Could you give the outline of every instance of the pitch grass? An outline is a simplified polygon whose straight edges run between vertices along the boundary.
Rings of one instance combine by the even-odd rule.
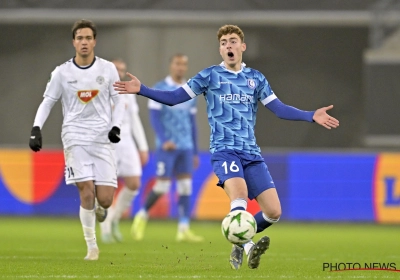
[[[228,261],[231,246],[222,236],[219,223],[209,222],[194,222],[191,227],[195,232],[204,236],[206,241],[199,244],[184,244],[175,242],[176,223],[169,221],[150,221],[143,242],[135,242],[129,238],[130,221],[121,222],[121,228],[126,240],[122,243],[107,245],[98,242],[101,252],[99,261],[83,261],[86,251],[79,219],[61,218],[22,218],[0,217],[0,279],[157,279],[312,279],[400,279],[400,273],[384,271],[361,271],[329,272],[321,270],[324,262],[356,262],[360,263],[371,262],[396,262],[396,268],[400,270],[400,226],[390,226],[367,224],[318,224],[288,223],[282,222],[265,231],[271,238],[271,246],[262,259],[260,267],[254,271],[247,268],[246,259],[240,271],[235,271],[230,268]],[[254,239],[258,240],[263,235],[259,235]]]

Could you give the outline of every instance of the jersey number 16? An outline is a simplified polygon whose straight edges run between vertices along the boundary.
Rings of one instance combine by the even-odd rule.
[[[232,161],[229,167],[229,170],[232,172],[237,172],[239,171],[239,167],[235,164],[235,161]],[[225,174],[228,174],[228,165],[226,161],[222,164],[222,168],[223,166],[225,170]]]

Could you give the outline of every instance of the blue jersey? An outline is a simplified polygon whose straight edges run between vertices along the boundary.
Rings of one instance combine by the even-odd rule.
[[[162,145],[165,141],[171,141],[175,143],[177,149],[195,149],[195,145],[193,137],[193,125],[192,120],[197,111],[196,106],[196,101],[192,99],[188,101],[174,106],[168,106],[149,99],[148,106],[150,110],[159,110],[159,119],[154,121],[160,122],[159,123],[160,130],[153,125],[156,133],[156,148],[160,149]],[[174,82],[170,76],[157,83],[153,88],[161,90],[175,90],[183,85]]]
[[[236,72],[229,70],[222,63],[219,65],[212,66],[203,70],[187,82],[183,87],[192,98],[200,94],[204,94],[207,104],[208,121],[211,129],[210,138],[210,151],[212,153],[226,149],[236,149],[251,154],[260,155],[260,149],[256,142],[254,130],[256,122],[256,114],[258,106],[258,101],[260,101],[265,105],[277,98],[276,97],[264,75],[258,71],[247,67],[242,63],[242,69]]]

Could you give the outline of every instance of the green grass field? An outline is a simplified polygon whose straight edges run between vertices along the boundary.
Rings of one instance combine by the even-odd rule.
[[[400,226],[390,226],[367,224],[354,224],[280,223],[265,231],[271,238],[271,246],[262,259],[260,267],[255,270],[249,270],[246,261],[239,271],[235,271],[230,268],[228,261],[231,246],[222,236],[219,223],[207,222],[193,222],[192,229],[206,238],[206,242],[199,244],[175,243],[176,222],[150,221],[143,242],[135,242],[128,237],[130,222],[124,220],[120,226],[126,238],[124,243],[106,245],[99,242],[101,252],[99,261],[82,261],[87,251],[78,217],[74,219],[66,218],[22,218],[0,217],[0,279],[156,279],[400,279],[400,272],[378,271],[354,271],[334,272],[322,271],[323,263],[356,262],[360,263],[381,262],[396,263],[396,269],[400,269]],[[256,235],[257,240],[262,235]]]

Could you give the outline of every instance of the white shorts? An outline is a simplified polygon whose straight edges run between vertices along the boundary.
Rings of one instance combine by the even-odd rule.
[[[117,173],[119,178],[121,177],[142,176],[142,169],[139,155],[135,144],[133,138],[129,135],[125,136],[121,134],[121,141],[114,145],[116,151],[117,165]]]
[[[106,146],[92,145],[90,146],[72,146],[64,149],[65,165],[65,178],[67,184],[75,184],[78,182],[88,181],[93,180],[95,185],[110,186],[117,187],[117,178],[115,154],[115,150],[111,145],[108,147]]]

